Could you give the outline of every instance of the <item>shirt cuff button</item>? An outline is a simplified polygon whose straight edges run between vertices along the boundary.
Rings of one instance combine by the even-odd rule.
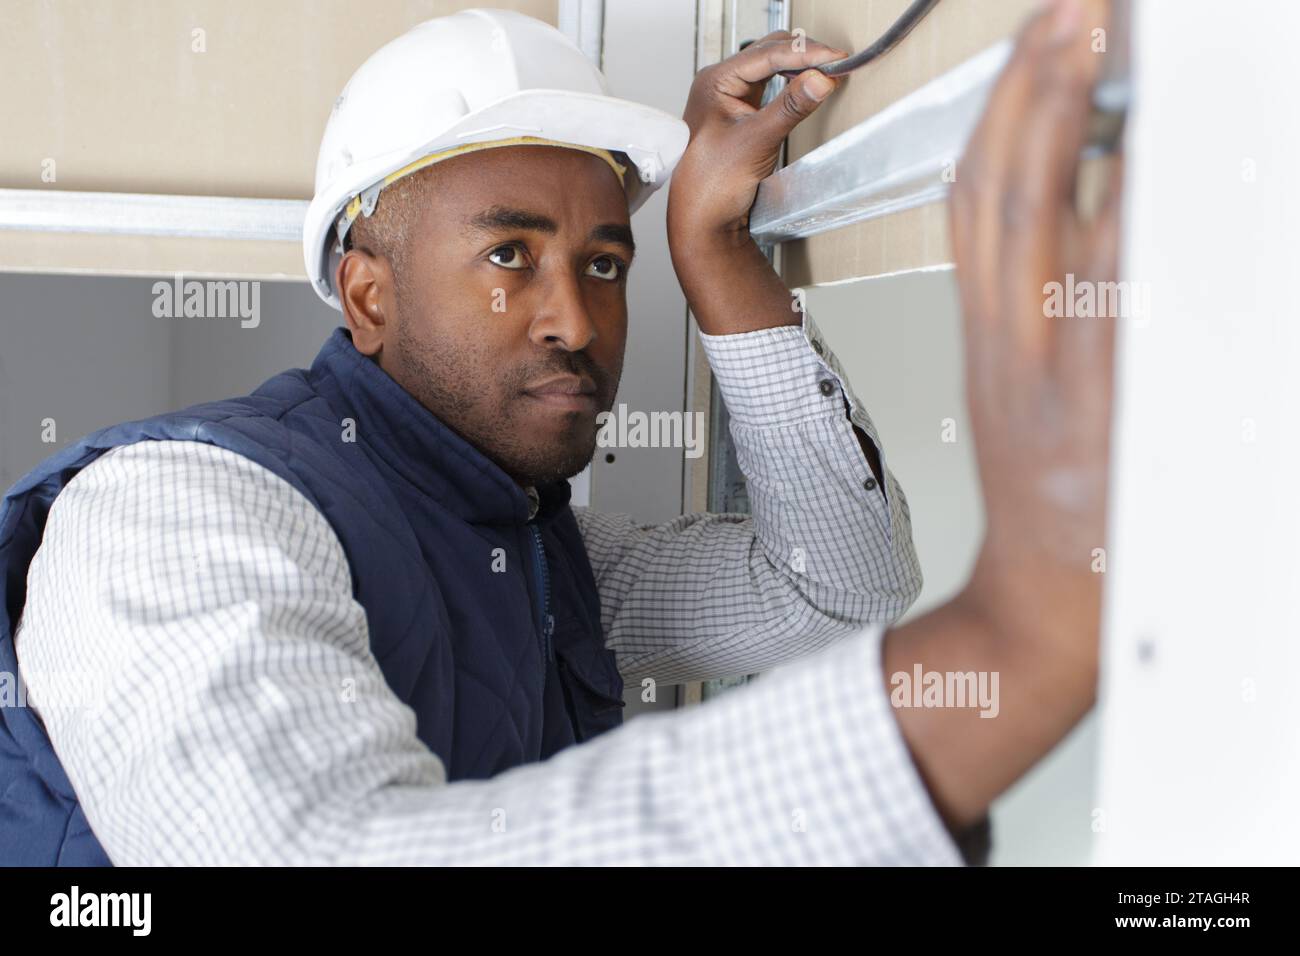
[[[876,490],[877,482],[873,477],[868,477],[863,483],[863,487],[868,491]]]
[[[826,396],[830,396],[835,390],[835,383],[829,379],[823,379],[818,383],[818,387],[821,393]]]

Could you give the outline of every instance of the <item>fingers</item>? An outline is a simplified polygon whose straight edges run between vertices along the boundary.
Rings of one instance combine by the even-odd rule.
[[[1008,315],[1015,317],[1014,339],[1045,376],[1078,401],[1085,401],[1108,380],[1113,337],[1112,320],[1102,315],[1077,316],[1067,303],[1063,313],[1046,308],[1049,293],[1067,298],[1079,282],[1096,282],[1098,277],[1088,274],[1084,232],[1075,210],[1080,154],[1086,139],[1092,87],[1099,72],[1100,56],[1091,49],[1092,28],[1104,25],[1105,10],[1098,3],[1088,7],[1082,0],[1058,3],[1050,27],[1030,48],[1035,91],[1020,125],[1021,141],[1014,157],[1003,208],[1006,241],[1002,277],[1007,294]],[[1105,303],[1114,287],[1093,285],[1093,293]]]
[[[776,31],[751,44],[741,51],[716,66],[718,88],[728,95],[744,99],[751,95],[756,84],[760,97],[764,83],[782,70],[801,70],[845,57],[848,53],[803,36],[796,37],[786,31]]]
[[[994,403],[994,394],[1002,385],[1002,368],[1021,368],[1030,356],[1019,355],[1026,343],[1016,341],[1014,320],[1009,313],[1003,270],[1008,258],[1004,198],[1012,185],[1012,169],[1020,144],[1019,125],[1035,92],[1034,48],[1051,28],[1051,10],[1032,18],[1021,31],[1012,55],[995,85],[958,166],[957,177],[949,198],[950,234],[959,283],[969,370],[967,385],[973,401]],[[1030,348],[1041,359],[1043,347]],[[1037,313],[1041,326],[1041,307]]]
[[[1105,280],[1117,279],[1119,271],[1119,223],[1122,206],[1125,171],[1124,154],[1118,153],[1108,158],[1109,170],[1106,193],[1095,221],[1090,225],[1087,240],[1089,274]]]
[[[747,132],[750,137],[749,144],[756,150],[775,153],[790,131],[819,107],[837,86],[839,81],[814,70],[807,70],[789,82],[775,99],[747,120]]]
[[[1051,27],[1029,47],[1034,93],[1019,124],[1020,142],[1015,152],[1003,210],[1009,242],[1007,264],[1022,274],[1034,273],[1041,282],[1064,279],[1052,273],[1060,251],[1040,238],[1058,235],[1073,224],[1079,157],[1086,138],[1092,88],[1099,70],[1100,56],[1091,49],[1091,32],[1097,20],[1085,18],[1085,6],[1080,0],[1058,3]]]
[[[1073,203],[1079,155],[1085,143],[1092,88],[1099,72],[1101,59],[1091,48],[1091,29],[1101,25],[1092,19],[1085,19],[1085,4],[1080,0],[1061,3],[1050,32],[1031,48],[1036,89],[1028,113],[1022,123],[1023,147],[1017,151],[1022,192],[1035,209]]]
[[[1095,218],[1076,238],[1081,247],[1072,261],[1081,263],[1081,271],[1088,281],[1095,283],[1098,310],[1095,316],[1054,319],[1058,326],[1055,344],[1055,363],[1066,394],[1078,396],[1085,392],[1107,397],[1113,374],[1114,336],[1118,318],[1129,318],[1136,303],[1120,298],[1134,296],[1138,290],[1134,284],[1118,285],[1118,262],[1121,234],[1122,191],[1124,170],[1122,156],[1115,156],[1107,161],[1111,164],[1107,196]]]

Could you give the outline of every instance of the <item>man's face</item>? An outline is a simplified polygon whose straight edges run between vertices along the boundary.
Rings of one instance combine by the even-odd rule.
[[[634,254],[627,205],[619,179],[602,159],[579,151],[551,147],[517,146],[496,148],[446,160],[432,168],[431,198],[412,220],[400,292],[382,287],[393,279],[380,265],[378,287],[367,297],[343,293],[352,304],[377,301],[385,313],[383,324],[359,330],[350,316],[355,343],[422,404],[522,484],[575,476],[591,460],[597,439],[596,414],[611,409],[621,374],[627,326],[626,270]]]

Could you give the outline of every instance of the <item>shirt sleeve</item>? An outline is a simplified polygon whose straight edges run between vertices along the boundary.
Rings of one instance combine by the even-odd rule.
[[[111,451],[86,468],[57,496],[34,564],[15,646],[30,695],[98,839],[114,864],[959,864],[961,857],[929,800],[889,706],[878,629],[868,630],[699,708],[642,716],[589,742],[483,781],[447,782],[442,761],[418,739],[415,714],[389,689],[369,648],[365,611],[354,599],[343,546],[323,516],[291,485],[248,459],[201,442],[142,442]]]
[[[907,499],[888,467],[876,430],[807,312],[801,325],[700,338],[729,412],[738,462],[746,477],[752,514],[690,514],[663,524],[641,524],[631,517],[575,509],[599,588],[605,634],[625,677],[668,684],[755,673],[825,647],[862,626],[895,621],[917,597],[923,581],[913,545]],[[886,488],[879,488],[854,431],[856,426],[879,450]]]

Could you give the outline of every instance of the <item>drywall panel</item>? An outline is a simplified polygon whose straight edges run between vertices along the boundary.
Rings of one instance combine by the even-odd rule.
[[[686,406],[687,305],[671,263],[666,230],[667,187],[653,194],[631,220],[637,243],[636,260],[627,280],[628,332],[625,363],[615,408],[624,403],[632,413],[682,412]],[[694,79],[696,12],[695,0],[660,0],[654,5],[618,0],[605,6],[602,65],[611,95],[643,103],[680,117]],[[599,448],[591,469],[591,502],[597,510],[631,514],[645,522],[668,521],[682,513],[685,449],[654,447]]]
[[[170,362],[173,378],[170,406],[176,408],[248,393],[271,377],[290,367],[308,368],[334,329],[344,323],[340,314],[322,302],[307,283],[258,281],[248,295],[258,305],[256,325],[237,316],[229,319],[178,316],[154,321],[172,327]],[[147,309],[153,298],[153,280],[134,280]]]
[[[306,279],[301,245],[297,242],[251,241],[135,235],[103,235],[87,233],[0,230],[0,264],[10,272],[151,276],[181,273],[191,277],[272,279]]]
[[[791,162],[1000,39],[1012,34],[1036,6],[1036,0],[942,0],[891,53],[851,74],[826,104],[794,130],[788,140],[787,163]],[[937,204],[784,244],[783,275],[788,286],[820,284],[852,277],[872,276],[950,262],[945,207]],[[808,37],[854,52],[874,42],[907,7],[911,0],[792,0],[791,28],[802,28]]]
[[[376,49],[420,21],[482,4],[473,0],[373,0],[361,7],[351,0],[125,0],[92,3],[75,0],[7,0],[0,37],[0,60],[21,91],[0,97],[0,120],[6,136],[0,156],[0,187],[309,199],[312,194],[316,152],[333,101],[354,70]],[[302,276],[300,253],[293,243],[263,244],[243,258],[216,242],[151,238],[47,240],[34,233],[0,230],[0,269],[162,274],[180,267],[208,275]],[[490,5],[515,9],[555,25],[558,0],[496,0]]]
[[[0,32],[0,55],[10,76],[22,78],[22,96],[5,96],[3,122],[8,135],[0,161],[0,185],[13,188],[46,188],[278,198],[310,198],[317,147],[333,101],[354,70],[376,49],[422,20],[481,4],[466,0],[373,0],[362,8],[350,0],[119,0],[107,4],[72,0],[9,0],[5,6],[5,30]],[[506,0],[491,5],[517,9],[555,25],[557,0]],[[41,179],[47,160],[55,160],[56,183]]]
[[[1300,6],[1256,0],[1235,3],[1229,17],[1211,0],[1177,2],[1135,5],[1135,107],[1128,124],[1123,280],[1149,296],[1149,310],[1121,322],[1103,654],[1101,787],[1093,822],[1102,835],[1098,862],[1106,864],[1295,864],[1300,857],[1300,731],[1293,678],[1300,670],[1300,501],[1295,490],[1300,458],[1295,422],[1300,402],[1300,314],[1295,293],[1296,262],[1300,262],[1300,193],[1294,183],[1300,163],[1300,99],[1282,93],[1300,88],[1294,38],[1300,31]]]
[[[147,280],[19,275],[0,272],[0,481],[0,489],[7,489],[41,461],[92,431],[125,420],[140,418],[171,408],[172,373],[169,360],[174,325],[152,315],[150,285]]]

